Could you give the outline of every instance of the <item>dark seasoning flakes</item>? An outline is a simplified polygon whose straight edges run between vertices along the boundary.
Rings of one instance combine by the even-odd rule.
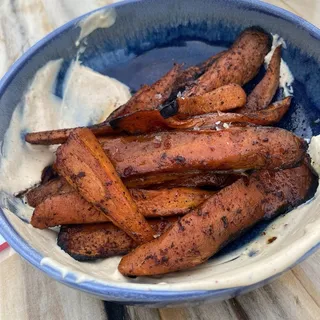
[[[167,247],[160,247],[159,251],[153,252],[152,247],[142,258],[142,265],[151,263],[150,268],[161,270],[156,267],[162,264],[170,267],[174,258],[177,264],[185,259],[187,262],[186,256],[189,255],[192,257],[201,256],[202,262],[208,257],[202,257],[202,245],[206,245],[206,243],[198,243],[198,239],[204,234],[208,236],[206,242],[212,241],[216,235],[218,243],[220,235],[227,235],[232,232],[236,227],[240,226],[242,232],[245,226],[240,225],[246,216],[252,216],[252,219],[258,219],[254,215],[257,211],[259,214],[259,208],[264,207],[260,211],[266,211],[271,214],[274,214],[274,202],[268,203],[269,199],[275,199],[280,205],[287,195],[283,193],[282,189],[286,191],[285,185],[279,185],[279,190],[269,190],[263,183],[265,179],[263,176],[261,183],[259,180],[253,191],[264,193],[261,202],[255,204],[254,201],[260,197],[251,197],[255,199],[250,199],[250,194],[252,183],[251,175],[248,172],[248,177],[239,179],[244,180],[244,186],[240,185],[239,196],[236,191],[231,188],[231,192],[234,191],[233,196],[228,198],[232,200],[229,204],[227,197],[223,194],[220,200],[219,195],[216,201],[212,201],[211,206],[201,206],[195,209],[192,216],[185,216],[177,220],[174,228],[170,229],[179,232],[179,237],[173,238],[164,245]],[[189,168],[195,156],[189,158],[190,154],[198,152],[197,148],[191,148],[185,154],[181,148],[178,152],[173,148],[176,152],[171,151],[172,146],[175,147],[176,140],[169,135],[167,136],[163,133],[157,133],[153,142],[153,147],[157,149],[157,160],[156,167],[151,167],[156,169],[164,167],[163,171],[165,172],[167,164],[170,170],[171,166],[181,172],[187,167]],[[227,144],[232,143],[236,146],[240,145],[244,142],[245,147],[242,152],[246,154],[253,150],[266,150],[261,156],[266,163],[272,163],[272,150],[268,153],[268,146],[273,144],[273,138],[268,138],[273,129],[269,129],[270,133],[267,129],[263,135],[251,139],[238,134],[234,129],[235,134],[230,133]],[[241,70],[247,67],[238,63],[245,53],[245,49],[247,45],[247,41],[242,41],[240,45],[234,47],[224,65],[217,63],[216,71],[221,77],[225,76],[225,69],[231,71],[244,72],[243,78],[251,78],[248,74],[250,70]],[[169,85],[165,93],[160,90],[156,90],[152,97],[149,97],[149,105],[159,103],[153,99],[161,100],[166,94],[170,97],[170,91],[173,85]],[[122,178],[140,174],[138,167],[129,162],[124,167]],[[106,214],[109,214],[108,209],[103,207],[105,201],[109,198],[93,204]],[[207,169],[207,165],[211,163],[204,157],[198,160],[199,166],[201,165],[201,169]],[[246,201],[253,200],[253,205],[249,208],[243,206],[241,210],[240,200]],[[85,177],[85,172],[81,171],[71,178],[74,180],[78,180]],[[276,236],[270,237],[266,236],[263,240],[270,244],[277,240]],[[116,163],[125,161],[115,156],[112,158]],[[256,45],[252,47],[253,51],[259,51],[259,40]],[[216,138],[224,136],[222,131],[215,134]],[[213,154],[215,151],[215,146],[207,147]],[[139,150],[143,153],[148,154],[147,143],[144,150]],[[134,261],[132,261],[130,272],[134,272]],[[191,239],[190,244],[182,242],[187,238]],[[145,196],[136,193],[136,198],[142,198]],[[196,230],[197,224],[201,225],[201,230]],[[224,168],[226,160],[218,168]],[[104,182],[107,188],[112,182]],[[278,154],[282,154],[288,152],[286,149]],[[152,86],[144,88],[152,91]],[[127,153],[130,153],[130,148],[126,147]],[[206,89],[200,81],[200,87]],[[258,55],[251,55],[253,60]],[[143,159],[142,164],[143,166],[147,161]],[[219,103],[225,105],[226,100]],[[198,134],[193,137],[198,140]],[[220,247],[223,247],[226,243],[222,243]],[[254,129],[259,133],[259,128]],[[86,253],[91,254],[90,249]],[[223,125],[223,128],[227,128],[228,126]],[[251,155],[254,163],[255,158]],[[116,171],[111,174],[117,175]],[[152,210],[156,213],[156,208]],[[136,231],[131,233],[136,235]],[[173,252],[173,257],[169,254]],[[253,251],[252,255],[257,254]],[[255,30],[256,33],[261,31]],[[240,82],[245,80],[239,79]],[[121,192],[125,195],[125,191]],[[163,149],[159,150],[160,146]],[[141,225],[141,220],[138,225]],[[116,242],[113,243],[116,247]],[[146,246],[149,244],[146,241]],[[223,61],[223,57],[220,61]],[[144,179],[142,176],[140,179]]]

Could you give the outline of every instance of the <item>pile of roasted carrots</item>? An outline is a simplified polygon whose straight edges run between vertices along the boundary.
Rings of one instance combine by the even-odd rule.
[[[119,271],[126,276],[157,275],[193,267],[207,260],[229,242],[262,219],[273,217],[299,204],[305,200],[316,183],[316,179],[306,154],[307,145],[305,141],[285,130],[269,126],[277,123],[289,109],[291,97],[271,104],[279,84],[281,56],[281,45],[275,49],[265,75],[248,96],[242,87],[257,75],[271,46],[271,37],[264,30],[254,27],[242,32],[231,48],[212,57],[203,63],[183,70],[180,65],[176,65],[165,75],[153,85],[145,85],[124,105],[115,111],[102,123],[90,127],[30,133],[26,135],[26,141],[33,144],[61,144],[56,153],[56,162],[44,171],[41,185],[29,190],[26,195],[27,202],[35,208],[31,222],[35,228],[61,227],[58,237],[58,245],[75,259],[84,261],[124,254],[119,266]]]

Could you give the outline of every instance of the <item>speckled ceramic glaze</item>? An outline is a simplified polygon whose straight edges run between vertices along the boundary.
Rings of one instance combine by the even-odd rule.
[[[87,48],[81,57],[82,63],[99,72],[115,78],[127,84],[133,91],[138,89],[141,84],[152,83],[171,67],[173,62],[184,62],[188,65],[200,62],[231,44],[240,31],[249,26],[257,25],[272,33],[278,33],[287,42],[287,49],[283,51],[283,57],[289,66],[295,78],[294,86],[294,102],[289,112],[281,122],[280,126],[288,129],[305,138],[309,138],[320,133],[320,88],[320,31],[314,26],[286,11],[258,1],[204,0],[189,1],[177,0],[150,0],[148,1],[128,1],[112,6],[116,12],[116,22],[109,28],[99,29],[90,34],[87,40]],[[249,291],[268,282],[312,253],[320,245],[317,241],[296,259],[273,269],[264,277],[257,277],[259,281],[252,280],[243,285],[230,285],[213,290],[200,286],[187,286],[193,281],[192,273],[180,274],[180,283],[184,285],[178,288],[174,283],[164,288],[161,284],[149,284],[148,288],[137,281],[119,286],[97,278],[85,281],[79,281],[79,277],[71,271],[64,274],[52,264],[41,263],[44,257],[43,252],[33,245],[32,241],[26,241],[15,229],[15,225],[0,210],[0,229],[7,241],[21,256],[56,280],[104,299],[126,303],[163,306],[208,300],[222,300]],[[56,95],[61,96],[61,84],[68,66],[75,57],[78,49],[75,44],[80,32],[79,22],[86,17],[80,17],[53,32],[33,47],[15,63],[0,83],[0,140],[2,140],[9,123],[14,108],[18,103],[36,71],[50,60],[64,58],[64,63],[60,72],[56,87]],[[259,238],[270,222],[264,222],[219,253],[219,269],[223,263],[229,271],[228,263],[239,256],[239,252],[244,252],[247,245]],[[220,281],[216,276],[207,276],[208,288],[212,288],[210,281]],[[257,252],[251,250],[247,255],[259,259]],[[289,245],[289,238],[282,245]],[[248,84],[247,89],[256,83]]]

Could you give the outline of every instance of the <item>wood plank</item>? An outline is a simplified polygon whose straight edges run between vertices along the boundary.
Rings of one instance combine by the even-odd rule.
[[[279,7],[286,10],[291,11],[293,11],[289,9],[291,8],[283,1],[281,0],[262,0],[262,2],[265,2]]]
[[[320,319],[320,308],[315,300],[297,278],[293,271],[289,271],[277,280],[268,285],[247,294],[235,298],[249,316],[250,319],[288,319],[292,320],[297,319],[308,319],[313,320]]]
[[[106,320],[106,314],[104,309],[103,302],[87,294],[72,289],[57,282],[38,270],[22,259],[17,255],[13,255],[0,265],[0,320],[33,320],[37,319],[58,320],[92,319],[99,320]]]
[[[163,309],[159,309],[161,320],[180,320],[191,319],[188,311],[187,308],[161,308]]]
[[[320,307],[319,303],[320,281],[319,273],[320,253],[316,253],[303,263],[270,284],[249,293],[230,300],[217,303],[205,304],[196,307],[163,309],[159,310],[162,320],[179,320],[188,319],[192,320],[199,319],[253,319],[258,320],[271,319],[288,319],[292,320],[299,319],[320,319]]]
[[[291,11],[300,16],[319,27],[320,25],[320,2],[317,0],[303,0],[305,1],[297,0],[281,0],[287,7],[288,5],[288,10]]]
[[[137,307],[127,307],[127,314],[124,320],[160,320],[160,317],[158,309],[153,308]],[[113,320],[111,317],[110,320]]]
[[[176,308],[160,309],[161,320],[186,320],[184,319],[197,320],[199,319],[204,320],[215,320],[226,319],[230,320],[241,319],[247,319],[247,315],[243,311],[240,306],[240,311],[236,302],[232,299],[230,300],[213,303],[207,303],[201,304],[195,307],[183,308]]]
[[[320,251],[318,251],[315,253],[305,261],[295,267],[292,271],[295,276],[300,282],[301,284],[309,294],[318,306],[320,308],[320,276],[319,272],[320,260]]]
[[[319,264],[319,254],[315,254],[310,259],[286,274],[269,285],[242,296],[226,301],[187,308],[175,308],[158,310],[140,307],[126,307],[127,310],[121,311],[122,307],[114,304],[108,304],[110,319],[118,320],[113,315],[118,314],[120,319],[153,319],[157,320],[208,319],[301,319],[320,319],[319,296],[319,278],[315,270]],[[94,317],[94,319],[106,319],[103,303],[96,299],[62,285],[51,279],[31,266],[16,255],[14,255],[1,264],[0,273],[1,319],[34,319],[34,315],[39,315],[41,319],[78,319],[76,318],[87,319]],[[310,280],[309,275],[316,280],[315,284]],[[19,281],[16,280],[19,274]]]
[[[289,11],[305,19],[319,27],[320,25],[320,2],[316,0],[307,0],[303,1],[299,0],[263,0],[263,2],[269,3]]]

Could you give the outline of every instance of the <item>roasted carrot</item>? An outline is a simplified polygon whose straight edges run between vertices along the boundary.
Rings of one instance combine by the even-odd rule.
[[[129,188],[168,188],[187,187],[192,188],[205,186],[210,187],[215,190],[219,189],[234,182],[237,178],[237,175],[225,174],[218,174],[214,172],[206,171],[201,171],[195,170],[193,171],[180,172],[153,174],[148,174],[140,176],[135,176],[124,178],[123,179],[124,184]]]
[[[280,101],[275,102],[268,107],[264,109],[256,111],[247,111],[247,113],[237,113],[225,112],[209,113],[191,117],[186,119],[180,119],[178,115],[165,119],[162,115],[165,109],[159,110],[150,110],[140,111],[111,121],[112,126],[117,130],[120,130],[132,134],[139,134],[169,130],[180,130],[193,129],[197,130],[206,129],[214,129],[222,122],[231,123],[235,125],[240,124],[271,125],[280,121],[289,108],[291,101],[291,97],[288,97]],[[198,98],[198,96],[186,98],[187,99]],[[180,114],[177,107],[175,113]]]
[[[130,193],[137,206],[139,212],[146,217],[152,217],[154,218],[162,216],[162,217],[176,215],[181,215],[185,214],[202,203],[210,197],[213,193],[212,191],[208,191],[192,188],[173,188],[171,189],[145,190],[143,189],[131,189]]]
[[[106,258],[111,256],[125,254],[137,246],[133,239],[120,229],[115,226],[111,223],[99,223],[101,224],[85,225],[62,226],[58,235],[57,243],[61,248],[63,250],[76,260],[81,261],[95,260],[102,258]],[[171,218],[161,219],[156,219],[148,220],[155,234],[160,235],[166,230],[178,219],[172,216]]]
[[[71,133],[75,128],[70,128],[64,129],[53,130],[38,132],[26,133],[25,140],[29,143],[37,145],[47,145],[60,144],[65,142],[68,138]],[[94,125],[88,127],[97,137],[107,135],[116,135],[120,133],[119,131],[113,129],[107,121]]]
[[[240,86],[236,84],[229,84],[218,88],[210,92],[205,93],[201,95],[189,97],[185,97],[177,98],[178,112],[178,116],[191,116],[198,115],[220,111],[226,111],[234,109],[243,107],[246,103],[246,94]]]
[[[279,85],[280,75],[281,53],[281,46],[278,46],[275,50],[272,57],[267,69],[265,76],[263,78],[253,90],[249,95],[247,102],[244,108],[239,111],[242,113],[247,113],[266,108],[270,103],[275,94],[277,89]]]
[[[60,225],[73,224],[85,224],[106,222],[110,221],[107,215],[97,209],[90,203],[80,196],[77,192],[73,191],[68,193],[52,195],[48,197],[42,202],[36,206],[31,221],[32,226],[41,229]],[[205,201],[213,192],[191,188],[175,188],[173,189],[150,190],[136,189],[131,189],[129,191],[137,207],[138,212],[145,217],[161,217],[185,214]]]
[[[99,124],[93,125],[88,127],[97,137],[107,135],[114,135],[119,134],[120,131],[111,127],[109,123],[112,120],[132,113],[136,113],[131,119],[138,117],[148,117],[150,111],[165,102],[173,91],[177,91],[179,88],[184,87],[197,78],[201,74],[218,58],[224,53],[222,52],[210,58],[203,63],[197,66],[193,66],[180,73],[180,66],[176,65],[162,78],[151,86],[145,85],[123,106],[116,110],[111,114],[107,120]],[[25,137],[26,141],[32,144],[45,145],[60,144],[65,142],[74,128],[70,128],[66,129],[62,129],[27,133]],[[139,132],[147,132],[143,128],[139,128]],[[139,125],[140,121],[136,124]],[[149,119],[143,119],[146,121]]]
[[[251,175],[248,179],[241,179],[213,196],[202,205],[182,218],[160,237],[146,244],[140,246],[122,258],[118,268],[123,275],[132,276],[142,276],[163,274],[192,267],[204,262],[230,241],[262,219],[272,217],[302,202],[306,197],[314,180],[314,176],[307,165],[303,165],[297,168],[275,172],[261,171]]]
[[[150,174],[170,172],[182,172],[196,170],[207,170],[226,171],[256,169],[278,169],[291,167],[296,165],[303,159],[307,147],[307,143],[290,132],[283,129],[262,127],[231,128],[227,130],[202,132],[193,131],[183,132],[163,132],[141,136],[132,136],[111,139],[107,138],[101,139],[102,147],[114,165],[119,175],[123,178],[133,176],[140,176],[144,174]]]
[[[164,120],[168,128],[178,130],[199,130],[221,128],[221,123],[227,123],[237,127],[240,124],[250,124],[267,126],[278,123],[289,109],[291,103],[292,97],[286,97],[285,99],[276,102],[264,109],[256,111],[249,111],[243,114],[237,113],[226,113],[222,112],[216,113],[209,113],[204,115],[192,117],[182,120],[174,117]]]
[[[164,119],[159,110],[155,109],[153,110],[141,110],[128,115],[122,116],[124,117],[119,117],[110,121],[110,125],[116,130],[122,131],[133,135],[149,133],[150,132],[155,132],[170,129],[167,123],[166,119]]]
[[[36,228],[43,229],[56,226],[70,224],[90,224],[95,223],[110,222],[108,216],[88,202],[75,191],[72,192],[48,196],[46,199],[36,206],[31,219],[31,225]]]
[[[210,57],[206,60],[198,65],[192,66],[182,71],[177,78],[174,84],[173,92],[171,93],[176,94],[177,94],[179,90],[183,90],[187,87],[192,85],[196,79],[200,77],[204,72],[206,72],[211,65],[227,51],[222,51]]]
[[[170,96],[175,82],[181,71],[181,65],[176,64],[171,70],[151,86],[145,86],[140,90],[124,105],[117,109],[108,117],[107,122],[118,117],[133,113],[137,111],[144,110],[154,109],[165,102]]]
[[[152,110],[166,101],[172,92],[173,86],[180,72],[181,66],[175,65],[169,72],[151,86],[143,86],[127,103],[116,110],[109,116],[107,120],[99,124],[95,125],[89,127],[96,136],[111,135],[119,134],[119,131],[115,130],[110,126],[109,121],[112,119],[142,110]],[[72,127],[67,129],[54,130],[39,132],[27,133],[25,137],[26,141],[32,144],[46,145],[59,144],[64,143],[74,129]]]
[[[201,95],[205,93],[227,84],[234,83],[238,84],[242,86],[253,78],[257,74],[266,54],[270,51],[272,42],[270,34],[267,33],[262,29],[258,27],[252,27],[243,31],[228,51],[215,61],[211,66],[197,81],[195,85],[183,93],[184,96]]]
[[[286,113],[289,109],[290,105],[291,105],[292,97],[287,97],[282,100],[275,102],[268,107],[258,111],[253,111],[245,113],[243,113],[244,118],[243,120],[249,119],[245,122],[252,123],[259,125],[270,125],[278,123]]]
[[[153,232],[143,216],[138,212],[135,204],[126,188],[117,174],[112,164],[103,151],[98,141],[89,129],[75,129],[70,135],[67,142],[58,148],[56,155],[56,169],[81,196],[103,213],[116,225],[123,230],[138,243],[150,241],[153,237]]]
[[[26,198],[27,202],[31,207],[35,207],[42,202],[47,198],[55,195],[69,193],[74,191],[72,187],[68,184],[66,180],[62,178],[56,178],[54,179],[49,181],[28,191],[26,194]]]
[[[187,119],[180,119],[175,116],[165,119],[161,114],[164,110],[141,110],[128,115],[111,120],[109,126],[111,124],[115,133],[125,132],[131,134],[140,134],[168,130],[198,129],[211,127],[215,127],[216,122],[239,123],[250,123],[258,125],[270,125],[279,122],[290,106],[291,101],[291,97],[288,97],[283,100],[274,103],[265,109],[252,111],[246,109],[246,112],[236,111],[240,113],[217,112],[219,113],[209,113],[198,116],[191,117]],[[33,144],[42,144],[47,145],[64,143],[72,129],[51,131],[35,133],[31,133],[26,137],[27,141]],[[89,127],[96,136],[109,136],[110,134],[97,129],[98,125],[94,127]],[[178,107],[174,113],[179,113]]]
[[[207,186],[215,190],[219,189],[233,182],[237,179],[237,175],[217,174],[214,172],[203,171],[196,171],[176,173],[166,173],[145,175],[137,177],[130,177],[123,179],[123,183],[129,188],[146,188],[159,189],[184,187],[193,188]],[[59,177],[35,187],[29,190],[25,195],[27,202],[31,207],[36,207],[47,198],[54,196],[73,192],[74,190],[67,182],[64,178]]]

